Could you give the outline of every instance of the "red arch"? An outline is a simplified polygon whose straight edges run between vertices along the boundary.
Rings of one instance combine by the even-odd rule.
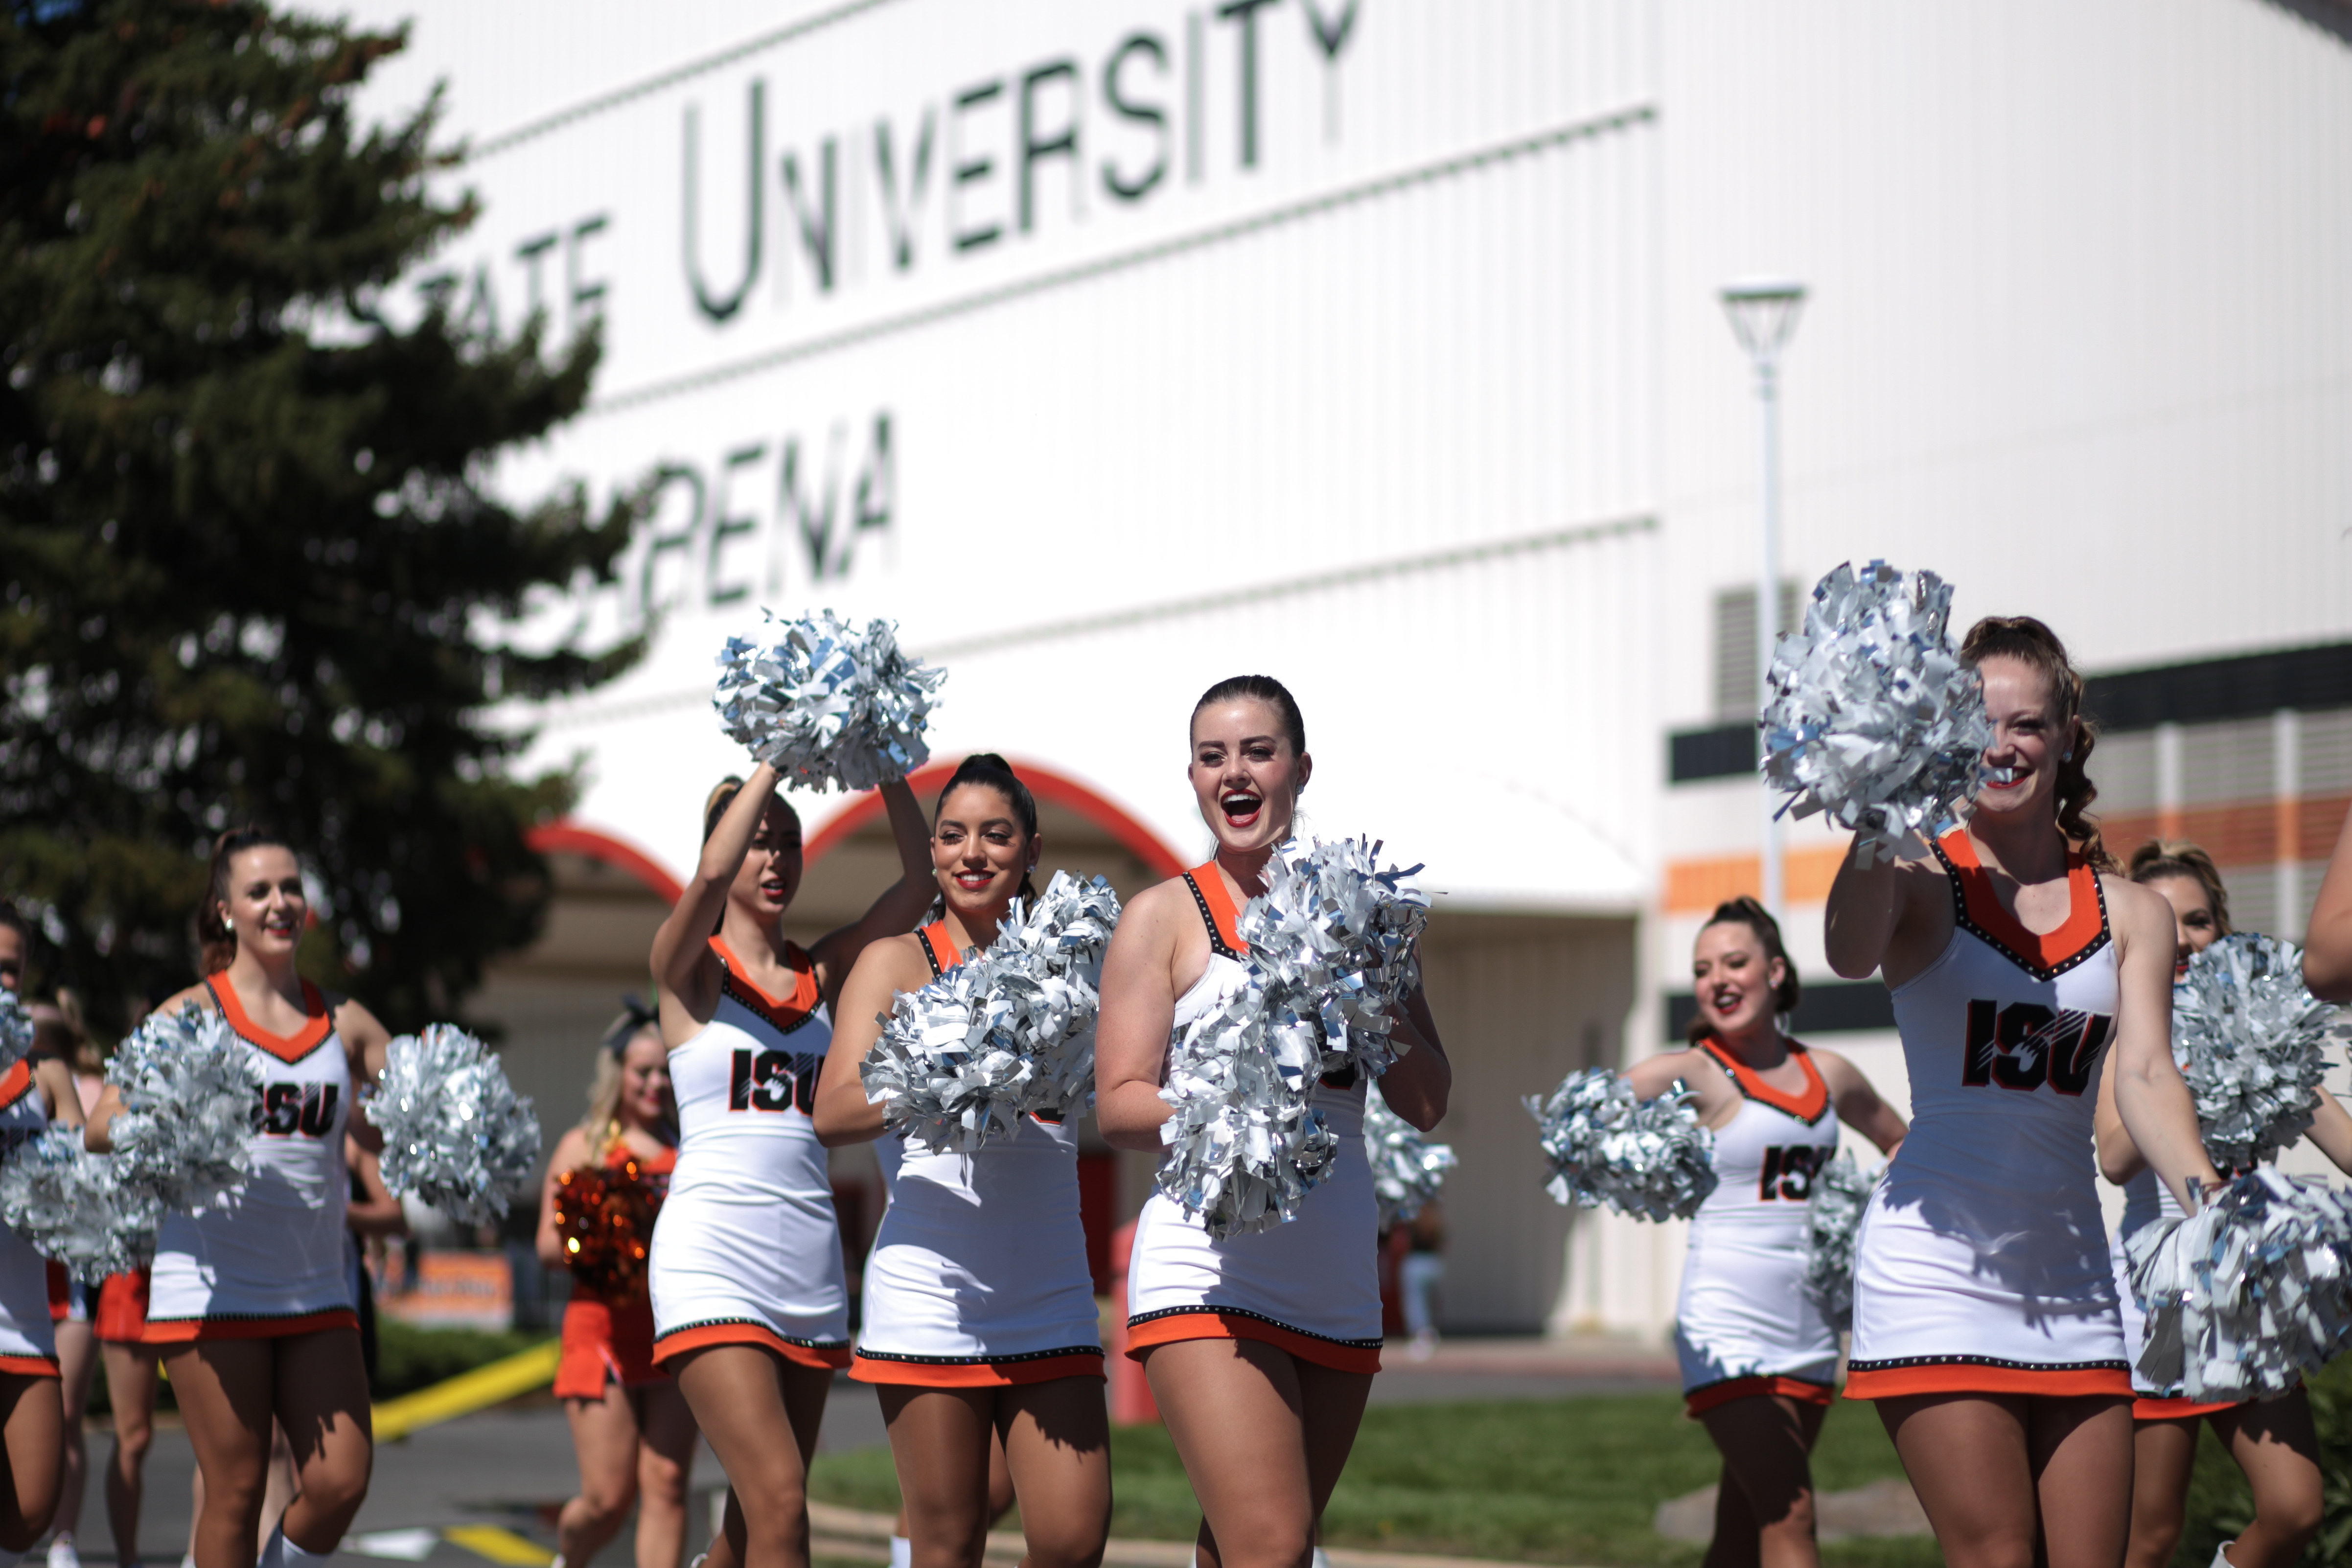
[[[662,865],[643,849],[614,836],[566,819],[538,826],[525,834],[527,846],[540,853],[574,853],[627,872],[667,904],[675,904],[683,892],[683,885]]]
[[[1185,862],[1150,828],[1122,808],[1088,787],[1032,760],[1011,759],[1019,776],[1038,800],[1075,812],[1104,828],[1160,878],[1174,878],[1186,868]],[[877,793],[863,793],[806,841],[805,861],[814,862],[859,827],[883,815],[884,805]],[[946,784],[959,764],[937,762],[915,772],[908,781],[919,798],[927,799]]]

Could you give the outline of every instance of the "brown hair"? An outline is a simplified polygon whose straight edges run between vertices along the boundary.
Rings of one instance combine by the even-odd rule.
[[[2072,735],[2063,747],[2056,776],[2056,826],[2095,869],[2111,872],[2118,869],[2089,810],[2098,793],[2086,770],[2099,733],[2095,720],[2084,710],[2084,680],[2072,664],[2062,639],[2044,623],[2030,616],[1980,618],[1969,630],[1960,650],[1963,662],[1976,668],[1993,656],[2015,658],[2042,673],[2049,684],[2059,729]]]
[[[703,841],[707,843],[725,814],[747,782],[740,777],[730,775],[719,782],[707,795],[703,816]],[[771,791],[770,803],[782,809],[797,832],[801,826],[796,810],[776,791]]]
[[[1744,895],[1718,904],[1701,928],[1702,931],[1717,924],[1737,923],[1747,925],[1754,933],[1769,962],[1776,959],[1783,964],[1783,979],[1774,989],[1775,1013],[1783,1017],[1794,1013],[1802,991],[1794,963],[1788,957],[1779,922],[1756,899]],[[1702,1018],[1695,1016],[1686,1034],[1695,1045],[1710,1035]]]
[[[1303,716],[1293,696],[1280,681],[1265,675],[1244,675],[1224,679],[1212,687],[1199,699],[1192,712],[1193,716],[1213,704],[1241,700],[1257,700],[1273,707],[1296,754],[1305,754],[1307,748]]]
[[[235,856],[246,850],[261,847],[292,848],[282,837],[268,829],[250,825],[222,833],[215,840],[211,858],[205,894],[196,911],[194,924],[202,973],[205,977],[228,970],[236,956],[237,945],[235,931],[225,917],[221,907],[230,897],[230,864]]]
[[[2229,912],[2227,892],[2221,873],[2209,853],[2191,841],[2156,839],[2145,843],[2133,852],[2128,862],[2128,877],[2137,884],[2172,877],[2194,879],[2204,889],[2218,935],[2228,935],[2234,930]]]

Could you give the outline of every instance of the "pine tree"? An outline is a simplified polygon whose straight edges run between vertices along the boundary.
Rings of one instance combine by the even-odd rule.
[[[555,350],[533,323],[511,341],[482,339],[437,310],[404,328],[378,310],[386,288],[471,222],[473,205],[433,182],[453,159],[434,145],[438,96],[390,127],[357,125],[352,99],[372,68],[405,41],[240,0],[5,0],[0,20],[0,891],[29,906],[53,942],[47,978],[81,985],[102,1022],[194,978],[190,927],[213,835],[246,820],[270,825],[300,849],[322,895],[315,978],[362,995],[396,1027],[450,1014],[491,957],[530,942],[543,913],[545,872],[523,835],[571,800],[569,776],[514,777],[521,737],[487,719],[493,703],[580,690],[615,675],[639,650],[526,649],[501,633],[537,595],[609,578],[635,503],[593,518],[578,486],[518,511],[488,487],[495,455],[580,411],[599,354],[593,333]]]

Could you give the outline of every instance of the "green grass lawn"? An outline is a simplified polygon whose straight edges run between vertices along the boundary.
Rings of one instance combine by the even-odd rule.
[[[1326,1543],[1511,1561],[1675,1568],[1700,1561],[1699,1544],[1663,1541],[1649,1527],[1657,1504],[1715,1480],[1718,1460],[1702,1428],[1682,1417],[1679,1395],[1664,1393],[1538,1402],[1374,1407],[1369,1414],[1324,1523]],[[1198,1510],[1164,1428],[1122,1427],[1113,1436],[1114,1536],[1189,1540],[1198,1526]],[[1843,1402],[1832,1409],[1815,1456],[1816,1482],[1822,1489],[1847,1489],[1903,1471],[1873,1412]],[[812,1492],[824,1500],[880,1510],[896,1510],[898,1486],[887,1450],[822,1456],[813,1468]],[[1930,1540],[1842,1542],[1823,1548],[1824,1562],[1841,1568],[1906,1568],[1939,1562]]]

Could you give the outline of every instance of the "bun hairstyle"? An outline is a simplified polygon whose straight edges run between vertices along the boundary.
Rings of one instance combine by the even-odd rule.
[[[1222,679],[1202,694],[1192,711],[1193,717],[1211,705],[1244,700],[1256,700],[1266,703],[1274,709],[1296,754],[1303,755],[1307,750],[1305,724],[1298,705],[1286,687],[1274,678],[1263,675],[1243,675]]]
[[[194,928],[199,949],[201,972],[206,977],[228,970],[236,956],[237,943],[234,929],[225,918],[222,907],[230,897],[230,869],[233,858],[245,850],[264,847],[291,848],[283,837],[265,828],[250,825],[222,833],[215,840],[210,861],[205,894],[195,913]]]
[[[2141,845],[2130,857],[2126,872],[2134,883],[2144,883],[2169,878],[2192,879],[2204,889],[2218,936],[2231,934],[2234,929],[2229,913],[2227,891],[2220,872],[2210,854],[2191,841],[2156,839]]]
[[[1726,923],[1746,924],[1754,933],[1769,962],[1778,960],[1783,964],[1783,977],[1773,992],[1775,1014],[1783,1018],[1794,1013],[1801,999],[1801,990],[1795,964],[1789,958],[1778,921],[1756,899],[1744,895],[1718,904],[1700,930]],[[1686,1033],[1693,1045],[1708,1037],[1709,1031],[1701,1018],[1695,1016]]]
[[[1039,827],[1037,809],[1033,795],[1002,755],[985,752],[968,755],[941,790],[934,806],[934,833],[946,800],[957,788],[970,784],[989,788],[1006,798],[1022,826],[1024,841],[1036,838]],[[1018,895],[1032,901],[1038,896],[1030,874],[1024,871]]]
[[[738,795],[745,786],[746,780],[730,774],[719,782],[707,796],[703,818],[702,840],[707,843]],[[776,792],[771,792],[771,803],[782,809],[793,826],[797,837],[800,822],[796,810]]]
[[[2088,810],[2099,793],[2085,771],[2099,733],[2094,719],[2084,711],[2084,680],[2072,664],[2063,642],[2046,624],[2032,616],[1983,617],[1971,627],[1961,647],[1961,660],[1974,668],[1993,656],[2015,658],[2043,674],[2049,685],[2060,732],[2072,731],[2072,742],[2063,747],[2056,777],[2057,827],[2095,869],[2112,872],[2118,868]]]
[[[624,1063],[630,1044],[656,1026],[656,1011],[634,992],[622,997],[622,1011],[611,1023],[599,1047],[594,1074],[588,1094],[588,1110],[579,1126],[588,1138],[594,1159],[602,1160],[620,1141],[625,1131],[620,1120],[619,1108],[624,1083]],[[677,1133],[674,1100],[666,1101],[661,1126],[674,1142]]]

